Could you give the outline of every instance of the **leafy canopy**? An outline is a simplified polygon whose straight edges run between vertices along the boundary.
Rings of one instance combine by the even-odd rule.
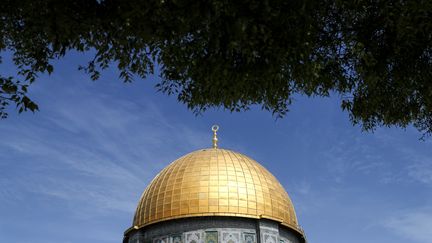
[[[100,71],[116,64],[122,81],[129,82],[134,75],[144,78],[154,72],[156,63],[160,68],[161,81],[156,88],[165,93],[175,95],[193,111],[200,112],[210,107],[221,107],[234,111],[244,110],[254,104],[258,104],[275,115],[282,116],[287,112],[294,94],[313,96],[327,96],[334,93],[341,97],[341,107],[348,112],[353,123],[360,124],[367,130],[380,126],[402,126],[412,125],[425,134],[432,135],[432,0],[405,0],[393,1],[377,0],[335,1],[289,0],[244,0],[240,1],[218,0],[195,1],[191,0],[104,0],[78,0],[60,1],[22,0],[18,1],[4,0],[0,7],[0,53],[7,51],[13,53],[13,61],[18,69],[17,77],[5,77],[0,75],[0,115],[6,118],[8,105],[17,105],[19,112],[29,110],[34,111],[39,108],[27,95],[28,85],[35,81],[39,73],[53,73],[52,61],[63,57],[70,50],[82,52],[95,51],[95,56],[81,67],[95,80],[99,78]]]

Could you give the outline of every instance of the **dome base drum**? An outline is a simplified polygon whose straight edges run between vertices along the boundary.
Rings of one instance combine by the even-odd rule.
[[[241,243],[302,243],[306,242],[302,234],[278,223],[272,220],[262,219],[254,219],[235,217],[208,217],[196,217],[177,219],[157,223],[138,229],[130,229],[122,243]]]

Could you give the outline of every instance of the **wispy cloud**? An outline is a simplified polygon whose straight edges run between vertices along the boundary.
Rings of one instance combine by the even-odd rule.
[[[353,174],[358,174],[367,175],[376,171],[385,166],[385,164],[381,156],[371,144],[365,142],[360,136],[351,135],[351,139],[345,139],[336,144],[332,145],[323,156],[324,161],[326,161],[326,168],[331,176],[330,179],[338,183],[343,182],[348,177]]]
[[[348,134],[349,139],[346,138],[331,146],[323,155],[323,160],[326,161],[326,169],[331,176],[326,179],[339,183],[345,182],[348,179],[355,178],[359,176],[371,176],[369,178],[385,184],[396,183],[419,183],[432,186],[432,149],[430,151],[431,141],[420,142],[413,134],[418,134],[410,130],[391,135],[387,130],[382,129],[367,137],[363,134],[359,135]],[[411,136],[407,140],[406,136]]]
[[[432,158],[425,154],[421,154],[411,149],[406,148],[402,150],[405,158],[409,162],[405,167],[408,177],[415,181],[423,183],[432,186]]]
[[[395,216],[387,219],[382,222],[382,226],[383,226],[391,231],[395,234],[400,235],[406,238],[410,242],[414,241],[424,243],[428,243],[432,242],[432,208],[429,207],[410,211],[406,212],[400,212]]]
[[[71,202],[72,207],[77,204],[82,211],[98,208],[99,212],[106,213],[111,209],[131,212],[135,210],[137,199],[146,185],[157,172],[175,158],[176,154],[181,154],[200,144],[205,137],[180,123],[171,123],[150,101],[141,106],[127,99],[109,103],[109,97],[82,92],[75,93],[74,102],[69,102],[70,89],[65,94],[64,99],[44,105],[44,117],[36,122],[22,121],[2,127],[2,135],[7,136],[8,140],[0,140],[0,167],[6,171],[14,163],[14,168],[21,167],[23,171],[16,171],[9,175],[3,175],[0,183],[5,186],[0,192],[0,201],[10,201],[12,192],[8,188],[18,192],[23,191],[35,193],[42,197],[50,197]],[[76,214],[81,214],[76,210],[71,210]]]
[[[430,150],[420,154],[418,150],[404,146],[400,146],[397,151],[400,160],[398,170],[388,171],[385,176],[382,177],[382,182],[387,184],[392,183],[419,183],[428,186],[432,186],[432,162],[431,155]]]
[[[432,186],[432,162],[431,160],[427,160],[422,162],[418,162],[412,165],[408,166],[408,175],[412,178],[418,181]]]

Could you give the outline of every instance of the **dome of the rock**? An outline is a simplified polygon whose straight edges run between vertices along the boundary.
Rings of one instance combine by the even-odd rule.
[[[160,243],[233,243],[239,242],[250,243],[300,243],[305,242],[305,236],[298,224],[293,205],[286,191],[276,178],[266,169],[256,161],[240,153],[224,149],[220,149],[215,146],[212,148],[199,150],[188,154],[176,160],[163,169],[151,182],[142,194],[135,213],[132,227],[125,232],[124,242],[131,243],[145,242]],[[267,232],[267,237],[262,233]]]

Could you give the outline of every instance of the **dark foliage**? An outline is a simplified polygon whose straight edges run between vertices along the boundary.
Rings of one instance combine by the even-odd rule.
[[[161,82],[156,87],[165,93],[175,95],[193,111],[200,112],[210,107],[223,107],[232,111],[241,111],[256,103],[278,116],[283,116],[288,110],[294,94],[317,96],[340,95],[342,108],[348,111],[353,124],[361,123],[364,129],[369,130],[377,126],[401,126],[414,125],[425,135],[432,134],[432,0],[415,0],[386,1],[382,0],[330,1],[325,0],[315,1],[300,0],[282,1],[248,0],[238,1],[216,0],[212,1],[172,0],[145,1],[105,0],[80,0],[58,1],[22,0],[16,1],[4,0],[0,6],[0,50],[13,52],[13,60],[19,71],[17,79],[0,76],[0,115],[5,118],[7,105],[16,104],[20,111],[39,109],[26,95],[27,88],[40,74],[53,72],[52,60],[63,57],[70,50],[84,51],[95,50],[97,55],[81,68],[89,73],[92,79],[98,79],[100,71],[112,65],[117,65],[122,80],[128,82],[136,75],[143,78],[154,71],[155,63],[161,67]]]

